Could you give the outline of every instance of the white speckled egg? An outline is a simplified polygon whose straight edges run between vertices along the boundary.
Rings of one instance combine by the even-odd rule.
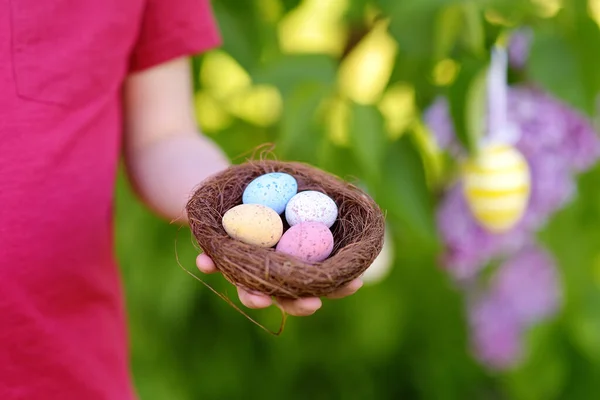
[[[302,222],[320,222],[324,224],[329,228],[335,223],[338,213],[338,209],[336,203],[328,196],[321,192],[308,190],[301,192],[292,197],[288,203],[285,210],[285,216],[289,225],[292,226]]]
[[[257,204],[242,204],[232,208],[225,213],[222,219],[222,225],[229,236],[244,243],[264,247],[273,247],[279,240],[283,233],[283,223],[281,217],[273,209],[263,205]]]
[[[244,190],[242,201],[245,204],[261,204],[271,208],[279,214],[283,213],[288,202],[297,192],[298,188],[297,182],[295,178],[289,174],[278,172],[274,172],[259,176],[251,182]]]
[[[284,233],[277,245],[276,250],[296,257],[306,262],[319,262],[325,260],[332,252],[334,243],[334,239],[330,229],[325,224],[318,222],[304,222],[293,226]]]

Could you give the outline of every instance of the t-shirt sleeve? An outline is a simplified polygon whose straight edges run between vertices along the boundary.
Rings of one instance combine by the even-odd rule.
[[[133,72],[149,68],[178,57],[197,54],[221,45],[221,38],[217,23],[209,0],[146,0],[146,4],[138,39],[133,50],[131,62],[131,71]]]

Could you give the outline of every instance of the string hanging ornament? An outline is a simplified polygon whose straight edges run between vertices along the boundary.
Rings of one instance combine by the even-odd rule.
[[[507,112],[507,50],[497,44],[492,50],[491,61],[487,77],[487,128],[477,144],[478,151],[469,157],[463,165],[463,192],[472,215],[483,228],[492,233],[505,233],[519,223],[525,213],[529,200],[531,184],[530,169],[526,159],[517,149],[515,145],[519,138],[519,131],[509,123]]]

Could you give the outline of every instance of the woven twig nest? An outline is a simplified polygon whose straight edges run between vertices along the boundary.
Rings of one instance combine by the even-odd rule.
[[[194,193],[186,208],[191,229],[199,247],[212,259],[219,270],[229,282],[249,290],[272,296],[291,298],[325,296],[342,287],[361,275],[371,264],[382,249],[384,237],[384,216],[380,208],[370,197],[357,187],[317,168],[302,163],[261,160],[235,165],[205,181]],[[283,172],[293,176],[298,182],[298,191],[315,190],[326,194],[336,202],[338,209],[338,219],[331,228],[334,239],[334,247],[330,257],[321,262],[307,263],[274,249],[250,245],[231,238],[222,226],[223,215],[230,209],[242,203],[242,195],[247,185],[256,178],[269,172]]]

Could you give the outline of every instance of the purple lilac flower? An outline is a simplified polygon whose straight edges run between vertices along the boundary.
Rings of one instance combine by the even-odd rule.
[[[508,114],[511,122],[519,128],[521,137],[518,143],[519,149],[524,153],[555,153],[564,160],[566,166],[574,172],[580,172],[589,168],[600,156],[600,142],[591,121],[583,115],[566,104],[537,89],[525,86],[512,88],[508,91],[509,101]]]
[[[521,69],[525,67],[529,54],[533,33],[531,29],[527,28],[521,28],[512,34],[508,47],[509,64],[515,68]]]
[[[536,246],[531,246],[519,252],[501,265],[493,277],[490,291],[504,303],[509,306],[512,312],[523,327],[528,327],[553,315],[558,311],[562,296],[560,285],[560,278],[553,259],[549,253]]]
[[[528,161],[532,180],[530,197],[528,206],[522,222],[520,226],[532,232],[543,226],[547,219],[555,212],[567,204],[570,199],[574,196],[575,190],[575,182],[574,178],[562,159],[555,153],[550,152],[544,156],[538,153],[528,154],[525,155]]]
[[[523,358],[522,327],[515,315],[503,299],[492,293],[487,293],[478,298],[468,309],[469,328],[471,332],[470,341],[473,354],[481,363],[494,370],[501,370],[510,368],[516,365]]]
[[[519,252],[503,263],[492,278],[490,287],[483,294],[479,294],[471,303],[468,312],[471,346],[475,357],[490,368],[498,370],[512,368],[523,358],[522,342],[522,334],[530,327],[554,315],[558,310],[562,298],[557,270],[553,261],[549,254],[537,246],[533,245]]]
[[[458,183],[448,190],[438,209],[437,218],[438,228],[447,249],[442,260],[449,272],[457,279],[470,279],[490,261],[523,247],[530,241],[533,233],[543,225],[551,215],[569,202],[575,192],[575,174],[594,163],[600,155],[600,141],[590,122],[567,106],[536,89],[525,87],[516,87],[508,90],[508,120],[518,131],[517,149],[522,152],[529,164],[531,176],[531,190],[529,202],[523,218],[510,232],[499,235],[493,235],[482,229],[471,215]],[[454,148],[452,153],[458,156],[459,143],[455,136],[446,101],[440,98],[425,114],[425,121],[442,149]]]

